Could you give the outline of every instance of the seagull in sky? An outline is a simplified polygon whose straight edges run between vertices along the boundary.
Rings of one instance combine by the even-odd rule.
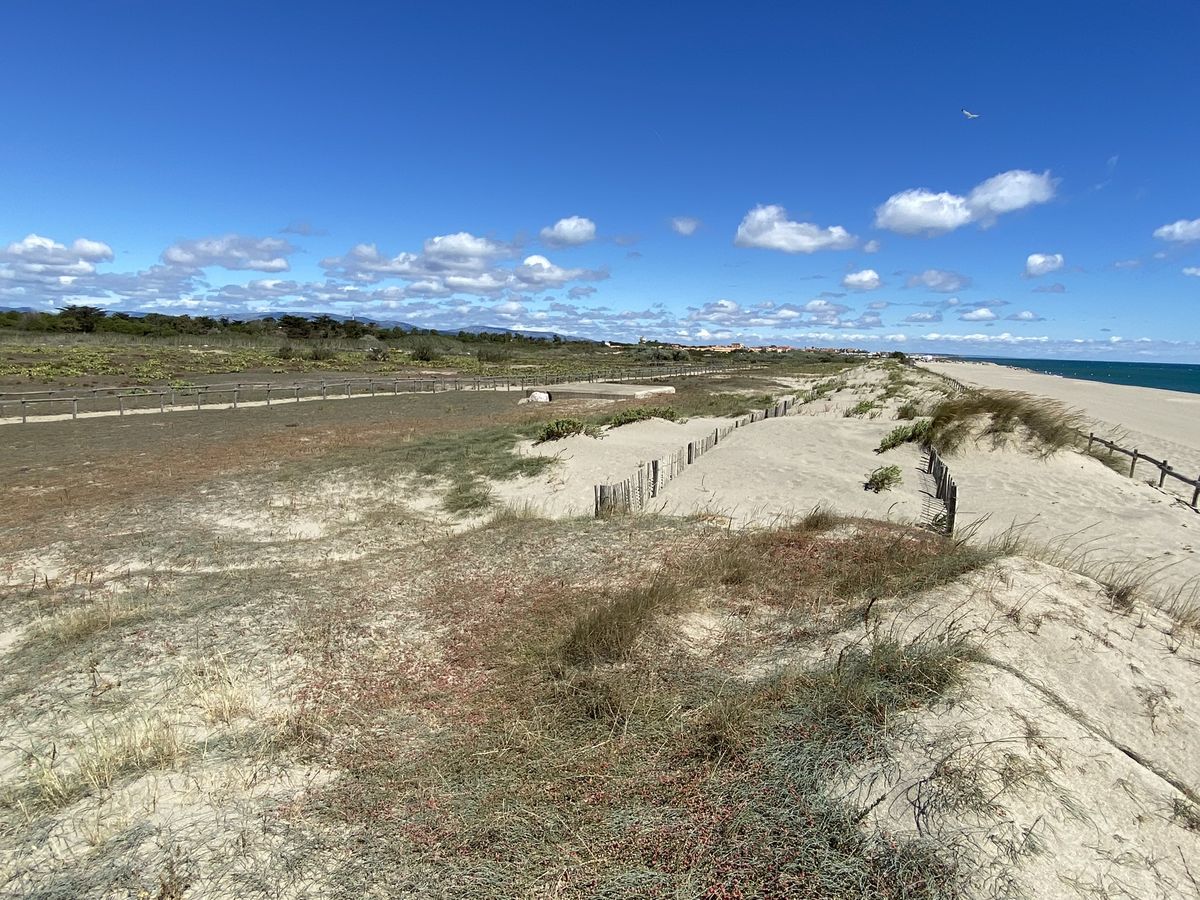
[[[978,114],[975,114],[964,108],[960,110],[967,119],[976,119],[980,117]]]

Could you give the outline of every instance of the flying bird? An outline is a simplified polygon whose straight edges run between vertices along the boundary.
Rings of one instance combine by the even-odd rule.
[[[967,119],[976,119],[980,117],[978,114],[975,114],[964,108],[960,110]]]

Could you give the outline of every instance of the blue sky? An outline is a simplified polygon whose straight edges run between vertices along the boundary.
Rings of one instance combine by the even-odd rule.
[[[977,354],[1200,361],[1200,68],[1200,5],[1194,2],[737,4],[647,7],[643,4],[186,4],[117,1],[5,5],[0,73],[7,87],[0,138],[0,306],[52,308],[74,301],[119,309],[237,315],[328,311],[442,327],[477,324],[550,329],[596,337],[864,346]]]

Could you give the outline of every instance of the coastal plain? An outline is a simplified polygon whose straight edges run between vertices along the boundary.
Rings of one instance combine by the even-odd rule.
[[[1021,430],[973,438],[945,456],[961,497],[955,534],[946,538],[919,441],[880,451],[891,432],[926,418],[967,383],[1052,396],[1036,375],[958,364],[919,368],[887,360],[671,380],[676,394],[633,402],[583,398],[517,406],[517,395],[470,392],[5,426],[0,601],[0,893],[31,897],[668,896],[1174,897],[1196,895],[1200,846],[1200,769],[1191,748],[1200,734],[1195,535],[1200,519],[1182,495],[1122,474],[1075,443],[1046,453]],[[1135,433],[1141,452],[1184,460],[1192,424],[1170,430],[1167,399],[1098,385],[1066,397],[1098,434]],[[736,429],[634,514],[596,518],[593,490],[786,396],[793,412]],[[873,469],[896,465],[899,481],[876,493],[863,487]],[[578,421],[578,434],[544,440],[548,422]],[[613,425],[614,415],[653,404],[644,418]]]

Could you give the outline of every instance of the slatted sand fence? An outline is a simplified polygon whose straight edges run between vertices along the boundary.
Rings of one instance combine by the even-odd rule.
[[[797,405],[794,397],[786,397],[761,410],[755,410],[728,425],[716,427],[711,433],[689,443],[662,458],[640,463],[630,477],[613,483],[594,485],[595,516],[603,516],[644,510],[668,485],[708,452],[714,449],[735,430],[764,420],[788,415]]]
[[[953,534],[957,509],[958,490],[957,485],[950,472],[949,468],[934,448],[930,446],[927,450],[928,454],[927,473],[932,476],[935,482],[935,496],[945,507],[944,531],[948,535]]]

